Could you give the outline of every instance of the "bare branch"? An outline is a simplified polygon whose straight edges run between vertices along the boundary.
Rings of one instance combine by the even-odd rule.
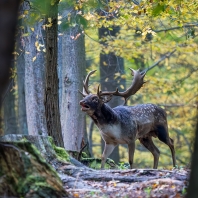
[[[198,26],[198,23],[194,23],[196,24],[190,24],[184,25],[180,27],[180,26],[173,27],[165,29],[157,30],[153,30],[154,32],[158,32],[169,31],[183,28],[188,28],[196,26]]]
[[[168,53],[167,53],[164,55],[157,61],[151,66],[144,70],[143,72],[146,72],[152,69],[156,66],[161,62],[167,58],[169,58],[175,51],[176,53],[176,49],[174,49],[174,50]]]

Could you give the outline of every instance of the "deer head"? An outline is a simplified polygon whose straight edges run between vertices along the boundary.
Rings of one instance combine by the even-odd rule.
[[[134,76],[133,79],[131,86],[125,91],[123,92],[119,92],[118,88],[114,91],[102,91],[100,90],[100,86],[98,86],[97,93],[98,94],[93,94],[89,91],[88,86],[89,88],[89,78],[92,74],[96,72],[96,70],[90,71],[83,82],[83,92],[78,91],[83,95],[84,99],[80,101],[80,105],[82,106],[81,110],[86,112],[90,115],[92,115],[94,112],[96,110],[102,106],[105,103],[109,102],[112,98],[114,96],[120,96],[124,98],[126,103],[127,100],[130,96],[135,94],[143,85],[145,83],[144,80],[143,80],[146,73],[145,71],[141,72],[138,70],[134,70],[130,68],[132,76]]]

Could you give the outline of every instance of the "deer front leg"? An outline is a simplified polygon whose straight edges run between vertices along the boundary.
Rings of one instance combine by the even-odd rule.
[[[135,146],[135,140],[134,142],[130,142],[128,145],[129,155],[129,159],[130,169],[132,169],[133,160],[134,156]]]
[[[110,144],[106,144],[106,143],[105,141],[105,146],[102,156],[101,169],[104,169],[104,166],[107,158],[112,152],[116,145]]]

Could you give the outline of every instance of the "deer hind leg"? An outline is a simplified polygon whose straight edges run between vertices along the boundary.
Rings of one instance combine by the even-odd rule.
[[[158,126],[157,131],[157,133],[158,139],[167,145],[168,145],[171,151],[173,164],[174,168],[176,165],[176,161],[175,154],[174,143],[173,139],[170,138],[167,130],[164,126]]]
[[[104,166],[107,158],[112,152],[117,145],[110,144],[106,144],[105,142],[105,146],[102,156],[101,169],[104,169]]]
[[[128,144],[129,154],[129,159],[130,169],[132,169],[133,160],[134,156],[135,146],[135,142],[131,142]]]
[[[157,169],[158,165],[159,158],[160,152],[156,146],[154,144],[152,140],[152,138],[153,137],[149,136],[144,138],[139,138],[139,141],[151,152],[154,157],[154,161],[153,168],[156,169]]]

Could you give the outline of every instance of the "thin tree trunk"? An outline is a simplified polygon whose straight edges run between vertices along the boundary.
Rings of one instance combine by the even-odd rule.
[[[11,66],[11,61],[13,60],[13,56],[12,52],[14,51],[14,38],[17,20],[19,2],[21,2],[19,0],[12,2],[11,0],[3,1],[1,0],[0,3],[0,56],[0,108],[2,104],[2,99],[5,93],[5,91],[9,81],[10,70]],[[8,92],[9,96],[7,94],[9,101],[7,100],[5,105],[4,112],[4,118],[6,118],[6,123],[10,125],[6,125],[6,133],[10,133],[15,132],[17,131],[12,128],[17,126],[16,125],[16,118],[14,115],[14,108],[12,111],[13,104],[13,94]],[[0,121],[2,121],[2,117],[3,119],[1,108],[0,110],[0,116],[1,120]],[[2,128],[2,123],[1,126]]]
[[[29,135],[48,135],[47,131],[46,122],[44,103],[44,72],[45,74],[44,56],[45,56],[43,51],[38,51],[36,47],[35,46],[36,41],[40,44],[44,44],[42,32],[42,23],[36,23],[34,27],[34,31],[32,31],[28,26],[27,31],[28,34],[29,32],[29,36],[24,38],[25,42],[25,98],[26,110],[28,130]]]
[[[119,77],[115,79],[115,73],[120,72],[118,73],[124,74],[124,63],[123,58],[117,56],[112,52],[108,54],[101,53],[100,56],[100,71],[101,85],[101,89],[111,91],[116,90],[117,86],[121,91],[125,86],[125,80]],[[108,28],[103,27],[99,29],[99,38],[103,38],[107,35],[114,36],[119,32],[119,28],[118,27],[114,27],[112,31],[108,30]],[[120,161],[119,152],[119,146],[117,146],[109,157],[115,161],[116,164]],[[111,101],[109,102],[109,106],[114,107],[122,104],[125,102],[119,97],[113,97]],[[101,139],[102,147],[102,152],[104,149],[104,143],[102,137]],[[124,87],[120,87],[121,84]]]
[[[59,96],[59,109],[61,109],[61,108],[62,100],[61,102],[62,96],[62,65],[63,67],[62,60],[62,44],[63,38],[62,40],[62,35],[59,35],[58,38],[58,72],[59,86],[58,90]]]
[[[17,134],[18,132],[16,112],[15,103],[16,98],[15,97],[15,89],[14,91],[13,86],[11,86],[11,90],[8,90],[8,91],[5,97],[3,105],[4,109],[4,115],[3,119],[4,125],[4,135],[9,134]],[[15,82],[13,81],[12,81],[13,83]]]
[[[17,77],[18,104],[18,108],[17,110],[18,116],[17,114],[18,122],[18,129],[20,134],[28,134],[27,119],[26,114],[25,95],[25,51],[24,47],[25,45],[23,36],[22,38],[23,32],[24,31],[19,28],[19,26],[23,25],[23,26],[25,25],[23,21],[18,25],[17,33],[16,50],[18,54],[16,61]],[[23,6],[22,5],[20,11],[23,12]],[[21,14],[23,13],[19,13]]]
[[[19,0],[14,1],[10,0],[3,1],[5,0],[0,0],[0,72],[0,107],[1,105],[1,101],[3,93],[4,92],[6,87],[9,80],[9,75],[11,64],[11,60],[13,59],[13,55],[12,53],[14,49],[14,38],[17,20],[18,11],[18,7],[20,2]]]
[[[79,102],[82,98],[82,97],[77,90],[82,90],[82,83],[85,76],[85,64],[86,66],[85,57],[85,49],[84,36],[79,26],[76,25],[75,27],[71,27],[67,29],[64,33],[63,37],[62,60],[63,64],[62,73],[62,89],[61,112],[61,119],[62,131],[64,139],[64,145],[67,151],[75,151],[79,152],[81,148],[81,144],[83,140],[84,130],[84,124],[85,114],[81,112]]]
[[[59,146],[63,147],[63,140],[61,130],[60,115],[59,111],[58,84],[57,59],[57,49],[58,51],[57,42],[57,24],[58,8],[58,4],[59,0],[54,2],[54,4],[50,8],[48,17],[46,17],[46,23],[48,23],[48,18],[51,18],[52,23],[52,27],[46,27],[46,73],[45,78],[46,76],[45,97],[45,107],[46,119],[47,123],[48,135],[52,136],[56,145]]]
[[[198,181],[198,166],[197,168],[198,160],[198,153],[197,155],[198,151],[198,118],[197,120],[197,124],[195,134],[194,153],[193,151],[193,153],[191,163],[191,172],[189,182],[189,186],[187,192],[186,198],[197,198]]]

